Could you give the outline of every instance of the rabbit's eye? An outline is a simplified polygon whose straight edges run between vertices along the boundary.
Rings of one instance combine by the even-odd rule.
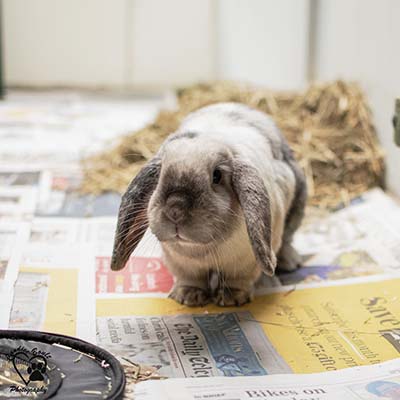
[[[217,169],[215,169],[213,173],[213,184],[219,184],[221,180],[222,176],[222,174],[221,170]]]

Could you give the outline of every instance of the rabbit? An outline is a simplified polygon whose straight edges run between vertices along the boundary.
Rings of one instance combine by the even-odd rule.
[[[252,300],[255,285],[263,273],[272,276],[277,267],[288,272],[300,267],[301,258],[292,246],[292,239],[303,218],[307,195],[305,178],[294,158],[289,146],[269,115],[239,103],[216,103],[202,108],[188,115],[182,122],[177,131],[169,136],[154,156],[131,182],[121,200],[111,265],[113,271],[122,269],[148,227],[161,243],[164,263],[174,276],[175,283],[169,297],[186,306],[202,306],[212,302],[220,306],[240,306]]]

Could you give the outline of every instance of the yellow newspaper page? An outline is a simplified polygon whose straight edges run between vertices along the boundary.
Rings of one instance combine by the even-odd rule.
[[[95,342],[95,331],[94,320],[95,316],[94,277],[94,265],[90,246],[85,245],[63,246],[49,246],[42,244],[31,244],[25,249],[14,291],[14,297],[10,319],[9,328],[18,329],[40,330],[74,336],[90,341]]]
[[[276,373],[280,370],[288,372],[305,373],[332,371],[354,366],[371,365],[399,357],[400,347],[400,303],[399,299],[400,279],[389,279],[375,278],[374,280],[342,285],[277,292],[258,297],[251,303],[239,308],[221,308],[212,305],[200,308],[188,308],[166,298],[125,296],[97,298],[98,343],[112,349],[121,344],[134,344],[138,346],[154,334],[150,342],[162,343],[162,334],[158,339],[150,318],[142,318],[140,324],[134,317],[156,317],[158,326],[162,325],[169,344],[163,353],[166,365],[165,358],[178,359],[182,365],[187,354],[188,327],[206,350],[207,357],[213,359],[212,367],[215,371],[214,375],[251,375],[239,361],[246,358],[243,348],[252,349],[252,364],[257,374]],[[274,349],[273,355],[281,367],[275,369],[268,356],[268,365],[263,364],[258,352],[260,336],[254,329],[260,330],[264,336],[263,340]],[[228,342],[228,357],[223,357],[219,348]],[[183,368],[183,375],[196,376],[193,371]],[[242,358],[233,356],[237,350]],[[145,349],[151,353],[152,345]],[[155,353],[146,357],[151,360]],[[227,318],[220,318],[222,312]]]

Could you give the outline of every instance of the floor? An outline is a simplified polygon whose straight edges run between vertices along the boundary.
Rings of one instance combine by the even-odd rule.
[[[86,243],[99,248],[98,255],[109,255],[112,248],[112,241],[120,199],[119,193],[110,193],[99,196],[81,195],[77,191],[81,177],[80,159],[115,143],[120,136],[138,129],[152,120],[164,101],[163,97],[139,98],[100,92],[81,92],[65,90],[37,91],[14,90],[9,92],[0,105],[0,303],[0,328],[10,327],[24,329],[43,329],[46,325],[43,317],[46,300],[43,291],[31,289],[47,284],[39,279],[34,282],[32,271],[22,273],[19,266],[51,266],[65,264],[85,267],[85,259],[91,262],[94,251],[87,248]],[[95,341],[94,322],[93,327],[80,333],[78,329],[69,333]],[[72,255],[71,246],[80,246],[87,255]],[[95,243],[90,240],[97,234],[100,239]],[[9,312],[13,303],[13,311],[9,325]],[[39,303],[44,307],[40,312]],[[14,293],[14,285],[19,276]]]
[[[161,262],[159,248],[150,235],[146,235],[132,262],[119,273],[112,273],[109,266],[120,196],[113,193],[97,196],[81,196],[77,191],[81,175],[79,159],[116,143],[119,136],[134,131],[150,121],[165,103],[163,98],[135,98],[112,94],[65,91],[11,91],[0,105],[0,328],[44,330],[76,336],[101,345],[124,359],[131,357],[134,361],[152,368],[148,376],[190,376],[190,368],[184,362],[181,369],[174,367],[174,358],[182,356],[173,352],[173,342],[179,343],[179,337],[171,337],[171,343],[158,341],[159,327],[170,324],[171,332],[176,317],[183,323],[193,322],[188,310],[166,298],[173,284],[173,278]],[[292,273],[283,273],[263,281],[256,294],[265,295],[276,294],[282,311],[303,303],[305,325],[312,326],[320,317],[324,322],[331,317],[318,307],[335,303],[343,317],[355,322],[359,330],[374,329],[374,348],[383,360],[394,358],[399,352],[391,337],[382,339],[375,324],[371,328],[369,310],[361,308],[364,292],[376,296],[392,296],[391,305],[395,314],[400,312],[397,296],[400,265],[400,207],[381,190],[376,189],[364,195],[350,206],[329,215],[310,215],[295,239],[295,245],[303,257],[304,267]],[[260,373],[303,372],[319,372],[323,370],[307,347],[303,348],[304,357],[294,357],[287,344],[292,342],[299,348],[304,345],[303,337],[284,322],[285,314],[254,302],[246,306],[246,310],[260,316],[260,320],[238,319],[237,332],[246,331],[255,350],[248,348],[255,360],[261,357]],[[208,329],[224,318],[242,316],[242,309],[223,314],[224,308],[210,309],[198,311],[197,333],[210,337]],[[144,325],[153,329],[149,337],[138,335]],[[221,329],[216,337],[218,343],[227,343],[224,333]],[[337,354],[338,369],[350,366]],[[233,374],[215,364],[215,374]],[[320,324],[337,324],[336,313],[331,320]],[[127,322],[138,329],[127,332],[125,328]],[[140,305],[146,317],[134,314]],[[290,340],[281,340],[282,332],[289,335]],[[360,358],[357,365],[365,365],[368,360]],[[114,343],[116,333],[121,336],[121,342]],[[352,356],[358,358],[353,342]],[[350,284],[356,285],[352,291],[347,290]],[[251,376],[253,370],[242,373]],[[338,337],[342,332],[338,324]]]

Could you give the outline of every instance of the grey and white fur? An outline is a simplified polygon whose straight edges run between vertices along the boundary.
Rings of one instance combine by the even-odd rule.
[[[148,227],[161,243],[164,261],[176,280],[170,297],[183,304],[190,306],[200,306],[211,302],[223,306],[241,305],[251,300],[255,284],[262,274],[273,275],[276,267],[290,272],[300,266],[300,258],[291,244],[294,233],[299,226],[303,217],[307,194],[304,176],[296,162],[286,141],[270,117],[263,113],[238,103],[221,103],[202,108],[186,117],[177,131],[165,141],[158,152],[132,181],[122,199],[111,265],[112,270],[122,269]]]

